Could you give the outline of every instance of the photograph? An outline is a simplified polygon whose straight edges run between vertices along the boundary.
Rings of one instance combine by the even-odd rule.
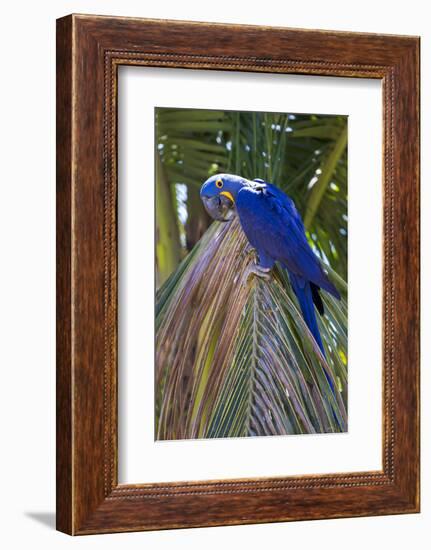
[[[211,110],[159,106],[154,111],[155,142],[155,440],[172,440],[343,433],[348,429],[348,116],[340,114]]]

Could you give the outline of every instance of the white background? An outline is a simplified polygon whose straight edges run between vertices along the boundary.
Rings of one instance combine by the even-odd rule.
[[[382,189],[382,88],[379,80],[340,79],[292,75],[272,75],[134,67],[121,67],[119,75],[119,411],[119,481],[125,483],[217,479],[376,470],[382,469],[381,371]],[[153,162],[143,162],[144,151],[154,151],[154,106],[166,106],[265,111],[271,110],[301,113],[348,114],[349,230],[349,404],[348,433],[264,438],[229,438],[221,440],[154,441],[154,319],[148,314],[154,307],[153,271],[148,268],[148,258],[154,258],[154,228]],[[364,204],[368,222],[363,224]]]
[[[431,171],[426,153],[431,150],[431,78],[431,34],[426,2],[415,0],[404,2],[366,0],[356,3],[341,1],[276,2],[270,0],[260,3],[219,0],[214,3],[188,0],[147,3],[129,0],[26,2],[18,1],[3,5],[1,26],[2,54],[2,79],[0,109],[2,167],[0,209],[2,266],[0,288],[2,381],[0,403],[1,433],[1,545],[6,548],[152,548],[247,548],[275,547],[353,549],[384,546],[393,549],[428,548],[431,517],[430,386],[431,343],[430,290],[431,269],[430,246]],[[422,78],[423,164],[422,169],[423,315],[422,378],[423,396],[422,419],[423,432],[422,515],[335,520],[162,532],[96,536],[73,539],[54,531],[54,396],[55,370],[54,335],[55,161],[55,18],[73,11],[78,12],[245,23],[359,31],[414,34],[422,36]]]

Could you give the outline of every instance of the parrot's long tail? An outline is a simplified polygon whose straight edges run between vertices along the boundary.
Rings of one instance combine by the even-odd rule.
[[[313,289],[310,282],[301,277],[294,274],[289,271],[290,280],[294,291],[298,299],[303,317],[315,340],[321,350],[324,357],[326,357],[315,313],[315,304],[317,300],[317,307],[323,312],[323,304],[321,301],[320,296],[313,301]],[[333,394],[335,395],[335,391],[334,384],[327,372],[324,369],[324,373]],[[333,418],[341,430],[342,425],[336,415],[333,407],[331,406]]]
[[[298,299],[303,317],[316,342],[324,355],[326,357],[322,341],[317,322],[313,300],[312,289],[309,281],[301,277],[289,272],[290,280],[294,291]]]

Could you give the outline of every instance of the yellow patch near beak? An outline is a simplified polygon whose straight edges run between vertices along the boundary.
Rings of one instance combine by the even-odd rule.
[[[230,199],[232,202],[233,203],[234,203],[234,199],[231,193],[227,191],[223,191],[219,194],[222,195],[223,195]]]

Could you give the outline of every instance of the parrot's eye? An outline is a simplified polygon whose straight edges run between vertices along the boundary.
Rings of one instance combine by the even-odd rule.
[[[221,179],[217,179],[215,183],[217,188],[221,189],[223,186],[223,181]]]

